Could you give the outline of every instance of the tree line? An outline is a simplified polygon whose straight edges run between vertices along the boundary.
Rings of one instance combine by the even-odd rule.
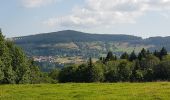
[[[115,56],[112,52],[108,52],[107,56],[105,57],[101,57],[98,62],[93,63],[91,57],[88,62],[89,63],[78,65],[73,65],[66,67],[65,67],[59,71],[56,72],[59,74],[56,74],[59,81],[60,82],[142,82],[161,81],[169,81],[170,79],[170,56],[167,52],[166,48],[163,47],[160,51],[155,50],[154,52],[150,52],[150,51],[143,48],[138,54],[134,51],[129,54],[127,52],[123,53],[120,57]],[[52,72],[55,73],[55,71]]]

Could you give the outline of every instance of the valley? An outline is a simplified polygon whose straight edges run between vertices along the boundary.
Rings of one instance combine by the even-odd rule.
[[[12,40],[19,46],[23,48],[23,49],[30,58],[32,58],[39,63],[46,63],[44,66],[48,63],[51,63],[53,65],[57,65],[57,68],[69,64],[74,64],[72,63],[78,64],[85,63],[90,56],[94,59],[98,59],[101,57],[106,57],[107,52],[112,51],[115,56],[116,54],[119,58],[121,54],[125,52],[130,53],[134,50],[137,53],[143,49],[144,48],[149,50],[152,51],[161,49],[161,47],[165,46],[169,52],[170,50],[170,37],[153,37],[145,39],[143,39],[140,37],[135,36],[118,34],[119,35],[103,34],[93,34],[81,32],[70,30],[67,30],[63,31],[49,33],[46,33],[34,35],[18,37],[15,37],[10,40]]]

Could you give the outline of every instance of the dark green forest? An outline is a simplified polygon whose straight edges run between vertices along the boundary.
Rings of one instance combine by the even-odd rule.
[[[100,57],[98,61],[94,63],[90,56],[88,62],[80,65],[73,65],[65,66],[64,68],[51,70],[51,71],[47,73],[43,72],[40,71],[39,68],[34,61],[28,58],[20,47],[16,46],[13,42],[10,41],[5,39],[5,38],[2,34],[2,32],[0,32],[0,83],[3,84],[24,84],[28,83],[33,84],[41,83],[72,82],[140,82],[163,81],[169,81],[170,79],[170,56],[167,51],[165,47],[159,50],[154,50],[156,51],[152,52],[143,48],[137,55],[134,50],[130,54],[126,52],[125,52],[119,57],[118,57],[111,52],[112,51],[108,52],[106,57]]]

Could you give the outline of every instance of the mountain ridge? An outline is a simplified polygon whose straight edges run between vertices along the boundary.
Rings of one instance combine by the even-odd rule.
[[[20,46],[25,50],[28,55],[32,55],[32,56],[36,55],[41,56],[41,55],[46,56],[53,55],[57,55],[64,56],[62,55],[72,56],[76,56],[80,55],[82,56],[86,56],[95,55],[93,56],[98,57],[102,54],[104,54],[109,51],[113,51],[115,54],[119,54],[123,52],[131,52],[132,50],[136,50],[136,52],[140,51],[140,49],[145,48],[151,50],[159,49],[164,46],[165,47],[170,51],[170,36],[166,37],[152,37],[144,39],[140,37],[131,35],[115,34],[93,34],[87,33],[71,30],[66,30],[62,31],[54,32],[39,34],[26,36],[20,37],[15,37],[13,38],[14,42]]]
[[[70,30],[67,30],[63,31],[54,32],[39,34],[27,36],[18,37],[14,37],[15,42],[21,42],[19,41],[23,42],[26,41],[24,42],[29,42],[33,41],[36,42],[40,42],[40,40],[44,40],[51,39],[47,41],[52,42],[54,41],[50,41],[53,40],[57,39],[59,40],[54,42],[62,42],[68,41],[66,42],[82,41],[80,42],[89,41],[102,41],[100,40],[105,41],[126,41],[127,39],[130,40],[140,40],[143,38],[139,37],[130,35],[116,34],[93,34],[81,32]],[[32,41],[29,41],[30,40]]]
[[[11,37],[14,38],[26,37],[31,36],[35,36],[49,34],[54,34],[62,32],[78,32],[84,34],[97,35],[120,35],[133,36],[142,38],[139,36],[132,35],[124,34],[107,34],[93,33],[85,32],[81,31],[71,30],[60,30],[62,31],[51,32],[41,33],[29,35],[23,36],[21,36]]]

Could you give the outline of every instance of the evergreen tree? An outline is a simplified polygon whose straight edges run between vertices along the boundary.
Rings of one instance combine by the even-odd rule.
[[[89,76],[88,81],[91,82],[99,82],[103,80],[104,79],[103,70],[101,67],[102,66],[97,66],[93,64],[91,57],[89,60],[88,67],[89,72],[88,75]]]
[[[148,49],[147,51],[147,55],[151,54],[151,53]]]
[[[104,63],[105,57],[100,57],[99,60]]]
[[[120,58],[123,59],[127,59],[128,61],[129,57],[129,56],[127,52],[126,52],[122,54]]]
[[[135,51],[134,51],[130,54],[129,61],[132,61],[137,59],[136,53],[135,55]]]
[[[92,68],[91,67],[93,66],[93,62],[91,57],[89,58],[88,67]]]
[[[94,67],[91,56],[89,59],[88,66],[88,80],[89,82],[93,82],[93,69]]]
[[[106,61],[109,61],[113,59],[113,53],[110,51],[109,51],[106,57]]]
[[[106,57],[105,62],[115,60],[117,60],[117,57],[113,55],[114,54],[110,51],[109,51]]]
[[[166,49],[167,48],[163,47],[160,52],[161,55],[164,56],[168,54]]]
[[[167,51],[165,47],[163,47],[160,52],[160,58],[162,61],[162,57],[167,55],[168,54]]]
[[[155,54],[153,55],[157,57],[160,58],[160,51],[159,53],[156,49],[153,54]]]
[[[147,57],[147,51],[143,48],[139,54],[138,55],[138,59],[141,60]]]

